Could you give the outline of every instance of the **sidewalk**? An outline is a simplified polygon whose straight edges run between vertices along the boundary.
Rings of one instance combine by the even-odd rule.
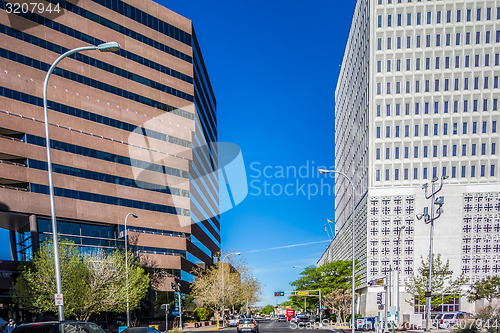
[[[208,331],[215,331],[225,329],[220,326],[218,330],[216,325],[208,325],[210,326],[205,326],[194,328],[187,328],[183,329],[183,332],[191,332]]]
[[[440,333],[450,333],[451,331],[447,329],[431,329],[431,332]],[[423,333],[426,331],[423,329],[420,329],[416,330],[407,330],[407,333]]]

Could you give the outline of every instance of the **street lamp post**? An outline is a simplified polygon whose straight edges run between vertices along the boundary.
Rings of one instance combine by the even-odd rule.
[[[444,203],[444,197],[442,196],[435,198],[435,195],[442,189],[443,185],[443,181],[449,177],[446,174],[441,177],[439,188],[436,189],[436,183],[438,180],[438,177],[434,177],[431,182],[431,186],[432,190],[431,194],[428,194],[429,183],[425,183],[422,187],[425,191],[425,195],[426,199],[430,199],[431,197],[430,216],[428,207],[424,207],[424,212],[421,214],[417,214],[416,218],[420,221],[423,217],[426,224],[431,223],[430,234],[429,263],[429,271],[428,290],[426,293],[426,331],[430,330],[431,301],[432,294],[432,275],[433,253],[433,245],[434,225],[434,221],[440,217],[443,211],[442,206]],[[437,211],[434,209],[434,205],[438,205]]]
[[[97,46],[89,46],[76,48],[68,51],[63,54],[56,59],[49,69],[44,80],[43,91],[43,100],[44,116],[46,140],[47,160],[50,204],[52,228],[53,242],[56,288],[58,294],[62,294],[62,289],[60,268],[58,248],[57,229],[56,215],[55,210],[54,191],[52,171],[52,165],[50,145],[49,127],[47,105],[47,87],[50,76],[57,65],[62,59],[70,55],[81,51],[94,50],[98,50],[102,52],[115,52],[120,49],[120,45],[115,42],[107,42],[109,43],[104,43]],[[60,321],[64,321],[64,305],[58,305],[58,317]]]
[[[126,295],[127,315],[127,327],[130,327],[130,323],[129,302],[129,293],[128,289],[129,285],[128,280],[129,282],[128,269],[128,239],[127,224],[127,220],[129,216],[133,216],[134,218],[138,218],[137,214],[132,213],[128,213],[126,216],[124,226],[125,247],[125,264],[126,284]]]
[[[339,174],[343,176],[347,179],[350,184],[352,191],[352,197],[353,207],[351,216],[352,224],[352,296],[351,317],[352,315],[351,322],[351,327],[352,333],[355,333],[355,209],[356,205],[355,196],[355,189],[354,185],[352,181],[345,173],[338,171],[334,170],[318,169],[319,174],[331,173],[335,173]]]
[[[398,246],[398,250],[397,254],[398,254],[397,260],[396,279],[396,296],[397,316],[397,322],[399,325],[400,311],[400,300],[399,291],[400,283],[399,279],[400,275],[400,249],[401,249],[400,245],[400,241],[401,231],[406,228],[404,224],[398,231],[398,243],[397,241]]]
[[[223,314],[222,312],[223,324],[223,328],[225,324],[225,317],[224,319],[225,309],[225,295],[224,276],[224,260],[230,255],[238,255],[242,254],[239,252],[235,252],[237,253],[229,253],[224,256],[221,260],[222,278],[222,292],[223,300],[222,305]]]
[[[306,297],[304,297],[304,313],[306,313]],[[293,265],[292,268],[299,268],[303,269],[303,267],[299,265]]]

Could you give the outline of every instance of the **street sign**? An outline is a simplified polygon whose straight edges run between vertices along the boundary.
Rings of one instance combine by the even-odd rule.
[[[378,279],[377,281],[376,279],[376,284],[379,285],[383,285],[384,283],[384,279]]]
[[[63,294],[55,294],[54,297],[55,302],[55,306],[63,306],[64,304],[63,298]]]
[[[172,316],[179,316],[179,311],[177,310],[173,310],[172,312]]]
[[[425,297],[432,297],[431,292],[425,292]]]
[[[309,295],[309,292],[307,291],[298,291],[297,290],[296,295],[300,296]]]

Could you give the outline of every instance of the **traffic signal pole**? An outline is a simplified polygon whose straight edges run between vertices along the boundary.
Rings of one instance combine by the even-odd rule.
[[[323,303],[322,302],[321,289],[319,289],[319,295],[320,307],[319,312],[320,310],[320,327],[322,324],[322,310],[323,312],[322,305]]]

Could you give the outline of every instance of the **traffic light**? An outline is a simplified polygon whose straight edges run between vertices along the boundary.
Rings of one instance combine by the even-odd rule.
[[[321,309],[324,309],[324,301],[321,301]]]
[[[282,291],[280,292],[276,292],[275,291],[274,296],[284,296],[284,292]]]
[[[377,304],[382,304],[382,292],[378,292],[380,293],[377,293]]]

